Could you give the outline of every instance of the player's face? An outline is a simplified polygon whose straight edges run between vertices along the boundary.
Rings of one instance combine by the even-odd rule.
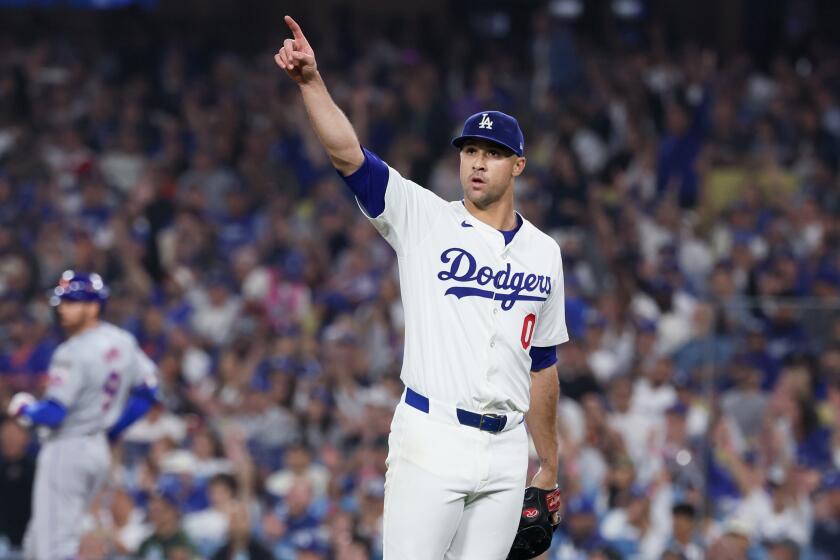
[[[460,152],[460,176],[465,198],[471,202],[480,209],[487,209],[505,196],[512,196],[513,179],[523,172],[525,165],[525,158],[517,156],[505,148],[494,143],[482,140],[467,140],[463,145]]]
[[[97,319],[98,313],[98,304],[93,302],[81,302],[63,301],[57,308],[62,329],[69,334],[73,334],[88,326]]]

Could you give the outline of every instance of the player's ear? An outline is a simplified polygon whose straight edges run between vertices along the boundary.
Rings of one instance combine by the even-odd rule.
[[[101,315],[101,308],[99,303],[95,302],[87,302],[87,314],[90,319],[99,318]]]
[[[522,157],[518,157],[514,165],[512,175],[515,177],[521,175],[525,168],[526,162],[526,158]]]

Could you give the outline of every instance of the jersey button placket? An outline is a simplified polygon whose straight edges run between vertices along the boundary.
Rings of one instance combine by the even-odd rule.
[[[498,333],[499,305],[494,302],[494,307],[492,312],[494,317],[494,327]],[[501,253],[501,259],[500,268],[504,268],[504,264],[508,259],[508,252],[505,247]],[[495,335],[491,338],[490,345],[491,348],[495,348],[495,339],[497,335]]]

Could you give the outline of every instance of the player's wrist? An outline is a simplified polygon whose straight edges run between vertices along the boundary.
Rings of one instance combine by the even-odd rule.
[[[558,487],[557,483],[558,471],[556,467],[552,469],[550,466],[542,466],[542,464],[540,469],[534,476],[531,482],[531,486],[545,490],[552,490]]]
[[[541,458],[539,465],[539,471],[547,474],[553,475],[555,479],[559,470],[559,460],[556,458]]]
[[[310,75],[301,77],[301,80],[296,83],[302,91],[325,88],[325,84],[320,73],[317,68],[312,70]]]

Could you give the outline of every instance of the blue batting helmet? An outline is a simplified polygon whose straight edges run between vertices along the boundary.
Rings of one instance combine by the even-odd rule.
[[[84,302],[97,302],[103,305],[107,300],[109,292],[102,279],[97,273],[84,274],[75,272],[72,270],[66,270],[62,274],[57,286],[54,289],[49,302],[55,307],[63,301]]]

